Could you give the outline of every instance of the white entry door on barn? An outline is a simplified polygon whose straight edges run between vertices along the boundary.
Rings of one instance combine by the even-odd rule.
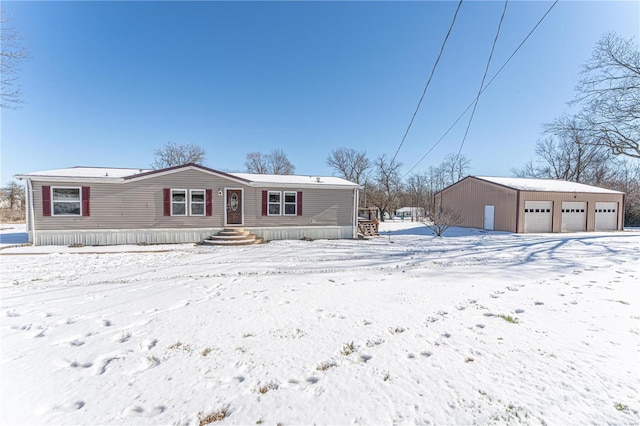
[[[525,201],[524,218],[524,233],[547,232],[552,232],[552,221],[553,201]]]
[[[617,230],[618,207],[618,203],[614,202],[595,202],[595,231],[604,231]]]
[[[575,232],[586,231],[586,202],[562,202],[562,221],[561,232]]]
[[[494,221],[495,213],[495,206],[493,205],[485,205],[484,208],[484,224],[483,228],[486,230],[494,230],[494,225],[495,219]]]

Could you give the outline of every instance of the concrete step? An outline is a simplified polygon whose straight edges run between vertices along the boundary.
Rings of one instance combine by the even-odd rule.
[[[203,244],[211,245],[226,246],[239,246],[259,244],[263,242],[263,239],[252,238],[243,239],[239,240],[235,239],[234,240],[216,239],[208,239],[203,241]]]

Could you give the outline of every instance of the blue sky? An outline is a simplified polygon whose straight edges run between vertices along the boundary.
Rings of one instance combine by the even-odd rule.
[[[410,120],[457,6],[457,1],[383,2],[2,2],[29,47],[33,58],[22,66],[20,77],[25,103],[20,110],[2,110],[1,125],[2,183],[9,181],[13,174],[79,165],[148,168],[155,150],[168,142],[198,144],[207,151],[206,166],[225,171],[243,171],[247,152],[283,149],[300,175],[331,175],[325,159],[331,150],[342,146],[366,151],[370,158],[395,153]],[[624,36],[640,38],[640,2],[590,2],[560,1],[533,35],[482,96],[462,152],[471,160],[471,174],[509,176],[510,170],[534,158],[535,142],[541,138],[541,125],[570,110],[566,103],[572,98],[581,67],[602,34],[612,30]],[[415,165],[473,99],[477,93],[504,2],[464,1],[449,42],[412,128],[398,156],[404,171],[422,172],[460,148],[468,114],[419,165]],[[491,78],[553,2],[510,1],[489,72]]]

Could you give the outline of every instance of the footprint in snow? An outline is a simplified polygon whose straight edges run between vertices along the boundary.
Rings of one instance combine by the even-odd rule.
[[[144,351],[150,350],[151,349],[157,345],[158,341],[157,339],[147,339],[145,340],[139,344],[140,349]]]
[[[544,303],[540,301],[537,301],[533,303],[538,306],[543,305],[544,305]]]
[[[108,365],[115,360],[120,358],[122,354],[119,353],[115,354],[107,354],[100,357],[95,361],[93,370],[92,375],[96,376],[104,374]]]
[[[86,363],[80,363],[76,361],[69,362],[69,367],[74,368],[80,368],[84,369],[89,368],[93,366],[93,363],[90,362]]]
[[[112,340],[117,343],[123,343],[127,341],[132,337],[131,333],[126,332],[122,332],[122,333],[113,337]]]
[[[146,409],[139,405],[133,405],[126,408],[123,412],[123,416],[139,416],[152,417],[158,415],[162,413],[166,410],[166,407],[161,405],[154,407],[150,409]]]
[[[360,355],[359,359],[364,363],[368,362],[372,357],[373,356],[363,354],[361,355]]]
[[[517,309],[514,311],[516,314],[520,314],[525,312],[524,309]]]
[[[484,324],[476,324],[475,326],[478,328],[482,329],[486,327],[485,326]]]
[[[78,410],[85,406],[85,402],[81,400],[75,401],[70,401],[58,404],[50,405],[43,405],[37,408],[35,412],[39,417],[50,412],[70,412]]]

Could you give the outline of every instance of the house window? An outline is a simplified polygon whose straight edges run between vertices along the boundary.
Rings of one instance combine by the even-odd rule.
[[[206,199],[205,194],[205,190],[190,190],[190,214],[193,216],[205,216],[205,201]]]
[[[281,192],[269,191],[268,194],[268,215],[281,215]]]
[[[52,211],[54,216],[81,216],[81,188],[67,187],[52,187],[51,201],[52,203]]]
[[[187,216],[187,190],[175,190],[171,189],[171,216]]]
[[[284,215],[293,215],[293,216],[297,215],[297,209],[296,211],[297,201],[297,192],[284,192]]]

